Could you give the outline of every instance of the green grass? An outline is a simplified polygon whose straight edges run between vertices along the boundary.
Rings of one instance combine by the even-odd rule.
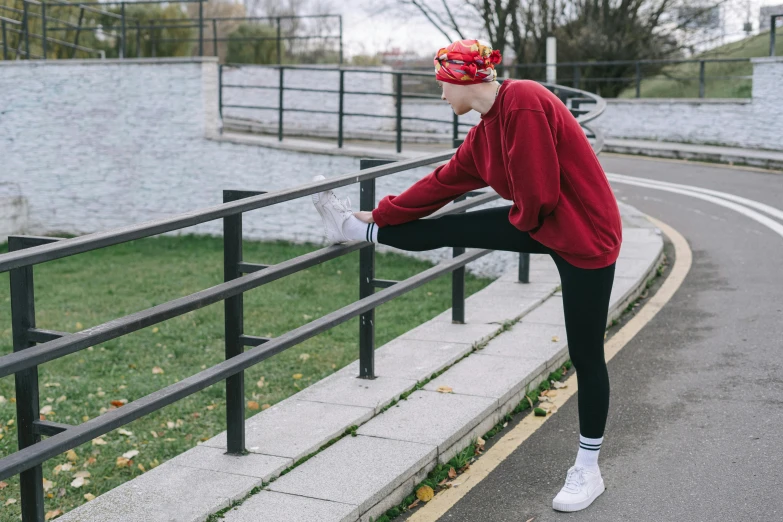
[[[222,283],[222,238],[186,235],[148,238],[35,266],[36,318],[38,328],[74,332]],[[221,302],[40,366],[39,371],[41,406],[50,405],[54,411],[46,419],[73,424],[95,417],[114,400],[132,401],[224,360],[223,307]],[[68,462],[65,453],[43,464],[43,476],[53,484],[47,492],[46,512],[60,508],[64,513],[85,502],[85,493],[97,496],[138,475],[168,459],[225,430],[225,386],[220,383],[122,427],[133,434],[124,436],[117,429],[104,435],[105,445],[84,444],[75,448],[76,458],[70,471],[54,473],[55,466]],[[358,299],[358,251],[245,293],[245,334],[275,337]],[[344,323],[245,371],[246,401],[272,405],[358,359],[358,317]],[[440,277],[376,309],[376,346],[380,346],[450,307],[451,292],[450,277]],[[0,457],[17,451],[13,376],[0,380],[0,426]],[[321,246],[271,242],[245,242],[245,261],[272,264],[313,251]],[[403,280],[433,265],[427,262],[396,254],[377,254],[377,272],[382,279]],[[11,353],[10,304],[8,273],[0,274],[0,338],[3,354]],[[20,506],[18,476],[0,490],[0,520],[19,520]],[[492,280],[466,275],[466,296],[483,288]],[[129,467],[117,467],[115,459],[131,449],[140,451]],[[70,486],[75,471],[89,470],[88,483],[78,488]],[[152,374],[153,367],[162,367],[164,373]],[[247,418],[259,412],[247,408]],[[16,503],[4,506],[8,499],[16,499]]]
[[[641,80],[640,95],[644,98],[699,98],[699,63],[685,63],[666,66],[660,74]],[[705,98],[747,98],[751,96],[752,80],[752,66],[750,62],[730,62],[726,63],[705,63]],[[694,57],[693,59],[739,58],[763,57],[769,55],[769,31],[758,35],[718,47]],[[619,93],[618,98],[632,98],[636,96],[635,85]],[[776,40],[776,55],[783,55],[783,37]],[[722,76],[731,78],[716,78]],[[641,73],[644,75],[644,66]]]

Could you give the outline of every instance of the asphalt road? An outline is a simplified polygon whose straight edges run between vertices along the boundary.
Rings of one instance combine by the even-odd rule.
[[[693,252],[693,264],[683,284],[666,306],[608,363],[611,383],[610,410],[599,462],[607,490],[587,509],[572,513],[554,512],[550,503],[563,484],[567,469],[573,464],[578,447],[578,421],[576,395],[478,485],[452,507],[439,521],[457,522],[594,521],[783,521],[783,256],[783,237],[769,228],[732,209],[686,195],[612,182],[617,197],[678,230],[687,240]],[[697,186],[734,194],[783,209],[783,174],[765,173],[709,165],[647,160],[607,155],[600,159],[609,173]]]

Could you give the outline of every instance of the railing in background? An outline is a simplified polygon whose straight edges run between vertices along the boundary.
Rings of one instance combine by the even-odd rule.
[[[9,45],[8,37],[3,37],[3,50],[6,55],[12,52],[17,56],[43,59],[52,58],[51,53],[56,46],[72,49],[69,58],[74,58],[76,51],[84,52],[87,56],[98,55],[105,59],[105,50],[89,48],[78,44],[82,34],[90,32],[112,38],[112,32],[116,31],[118,57],[157,57],[166,55],[158,51],[159,44],[198,43],[193,53],[199,56],[218,56],[218,44],[225,42],[250,42],[254,43],[275,41],[275,62],[282,65],[286,60],[284,43],[300,42],[312,40],[320,41],[323,52],[329,51],[328,41],[337,41],[337,63],[343,64],[343,24],[341,15],[285,15],[270,17],[204,17],[204,3],[208,0],[143,0],[128,2],[121,1],[68,3],[62,0],[22,0],[22,9],[0,5],[0,14],[5,20],[5,26],[8,34],[17,34],[17,46]],[[135,19],[126,12],[127,6],[175,4],[198,4],[198,18],[156,19]],[[293,23],[313,19],[318,20],[320,25],[330,26],[329,20],[336,20],[337,32],[309,35],[294,34],[290,29],[283,30],[283,22]],[[274,32],[274,36],[219,36],[222,24],[232,24],[245,23]],[[85,14],[114,19],[117,26],[105,26],[101,23],[86,25]],[[63,14],[64,9],[73,9],[71,20],[65,20]],[[163,34],[175,31],[186,31],[186,35],[179,37]],[[63,39],[52,38],[51,33],[66,34]],[[38,34],[31,27],[33,19],[37,21]],[[109,10],[110,6],[119,6],[118,14]],[[68,31],[73,34],[73,42],[66,41]],[[60,17],[54,16],[53,9],[60,9]],[[129,44],[136,48],[134,53],[128,53]],[[37,49],[30,50],[30,38]],[[147,54],[142,51],[146,45],[151,49]]]
[[[241,64],[219,65],[219,109],[221,117],[225,119],[223,109],[230,108],[277,112],[277,133],[279,142],[283,140],[284,132],[284,112],[295,112],[333,115],[337,117],[337,140],[338,148],[342,148],[344,143],[344,118],[349,117],[388,119],[395,119],[395,130],[396,152],[401,153],[403,138],[403,121],[420,121],[451,126],[453,140],[459,139],[461,127],[471,127],[475,124],[458,121],[460,117],[454,114],[451,120],[403,116],[403,100],[408,99],[420,99],[441,100],[440,95],[403,92],[403,77],[419,77],[433,80],[433,74],[415,71],[402,71],[363,69],[335,69],[300,66],[251,66],[277,71],[278,81],[276,86],[248,85],[225,83],[224,67],[251,67]],[[599,116],[605,108],[605,100],[589,92],[570,87],[540,82],[558,96],[569,108],[578,121],[583,124]],[[286,87],[285,82],[285,70],[310,71],[331,71],[339,73],[338,89],[299,87]],[[329,93],[337,95],[338,110],[308,109],[285,107],[284,91]],[[346,112],[344,101],[346,95],[394,97],[394,115],[372,114],[361,112]],[[393,75],[394,92],[345,91],[345,75],[352,74],[364,74]],[[277,91],[278,106],[224,103],[224,89],[251,89]],[[581,108],[581,104],[590,104],[596,106],[590,109]],[[590,133],[589,137],[598,138],[592,130],[586,127]],[[497,80],[502,83],[503,77]]]
[[[375,207],[375,180],[380,177],[448,160],[456,150],[392,163],[363,159],[360,171],[275,192],[228,190],[223,193],[223,204],[123,228],[69,239],[17,235],[9,237],[9,253],[0,255],[0,272],[10,272],[13,353],[0,357],[0,377],[15,374],[19,451],[0,460],[0,480],[20,474],[22,521],[43,522],[42,462],[221,381],[226,380],[228,454],[242,455],[245,451],[244,370],[305,340],[357,316],[361,316],[360,333],[361,378],[374,379],[374,308],[449,272],[453,273],[452,305],[454,323],[464,323],[464,265],[491,252],[487,250],[455,251],[453,258],[400,282],[375,278],[374,245],[361,240],[332,245],[274,265],[245,262],[242,255],[242,213],[359,182],[362,191],[361,207],[366,209]],[[188,227],[216,219],[224,219],[224,283],[75,333],[42,329],[36,326],[34,287],[34,265]],[[39,418],[38,366],[45,363],[223,300],[225,308],[225,332],[226,360],[187,378],[78,425],[70,425]],[[275,338],[258,337],[244,332],[242,295],[247,291],[356,250],[361,250],[361,275],[359,300]],[[498,194],[491,192],[472,192],[469,199],[442,208],[427,219],[433,219],[479,206],[499,198]]]
[[[776,54],[776,48],[775,50],[776,42],[776,22],[778,18],[783,19],[783,13],[770,16],[770,39],[769,56],[773,58]]]

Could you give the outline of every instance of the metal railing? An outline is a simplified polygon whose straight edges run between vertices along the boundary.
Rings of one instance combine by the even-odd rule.
[[[437,123],[451,126],[452,140],[460,139],[460,128],[471,127],[475,124],[461,121],[459,116],[454,113],[451,120],[403,116],[403,103],[405,99],[418,99],[441,100],[439,95],[403,92],[403,77],[417,77],[433,80],[433,74],[415,71],[387,71],[371,69],[333,69],[302,66],[252,66],[277,71],[278,81],[276,86],[249,85],[225,83],[224,67],[248,67],[240,64],[219,65],[219,108],[221,119],[225,108],[242,109],[277,112],[277,139],[282,142],[284,135],[284,116],[286,112],[292,112],[335,115],[337,120],[337,138],[338,149],[344,146],[344,127],[346,117],[375,118],[385,120],[394,119],[396,150],[399,154],[402,150],[403,136],[403,121],[420,121],[430,123]],[[583,124],[597,117],[605,110],[606,102],[602,98],[586,91],[570,87],[540,82],[556,94],[569,108],[571,112],[589,133],[588,137],[599,139],[602,147],[602,137],[596,136],[593,130]],[[337,89],[298,87],[285,86],[285,70],[312,71],[331,71],[339,73]],[[285,107],[284,91],[326,93],[336,95],[338,110],[312,109]],[[388,115],[346,111],[345,102],[345,95],[394,97],[395,115]],[[345,78],[347,74],[368,74],[393,75],[393,92],[370,92],[345,89]],[[241,89],[277,91],[277,106],[224,103],[224,93],[225,89]],[[583,103],[596,106],[589,109],[582,108]],[[224,128],[229,128],[231,124],[226,124],[224,119]],[[498,81],[502,83],[504,79],[499,77]]]
[[[779,14],[773,15],[770,16],[770,37],[769,56],[773,58],[776,54],[776,48],[775,50],[776,42],[776,22],[778,18],[783,19],[783,13]]]
[[[163,56],[157,50],[158,44],[197,43],[197,56],[218,56],[218,44],[224,42],[258,42],[275,41],[275,61],[281,65],[284,61],[284,43],[310,40],[337,41],[338,53],[337,63],[343,64],[343,28],[342,15],[288,15],[269,17],[204,17],[204,3],[208,0],[177,0],[173,2],[158,0],[71,3],[61,0],[21,0],[22,9],[0,5],[0,15],[4,15],[7,33],[19,34],[15,48],[9,45],[7,37],[3,37],[3,52],[7,55],[11,52],[24,58],[47,59],[48,53],[55,45],[71,49],[70,59],[74,57],[76,50],[105,57],[105,50],[89,48],[78,44],[83,33],[110,34],[116,30],[118,58],[129,57],[128,48],[131,41],[135,43],[135,58],[144,56],[142,42],[148,42],[150,48],[149,57]],[[126,13],[126,7],[142,4],[198,4],[198,18],[156,19],[136,19]],[[296,22],[311,19],[326,20],[333,19],[337,20],[338,32],[334,34],[301,35],[282,30],[284,21]],[[224,23],[239,23],[243,22],[268,27],[275,36],[219,36],[219,30]],[[78,21],[71,21],[51,15],[54,8],[63,9],[72,8],[78,10]],[[116,20],[117,26],[98,24],[86,25],[85,14]],[[165,31],[185,30],[188,34],[181,37],[161,36]],[[72,32],[73,42],[51,37],[52,33],[66,34]],[[30,26],[33,19],[37,21],[41,34],[33,32]],[[30,48],[30,39],[39,43],[39,52],[33,52]],[[119,6],[119,13],[107,10],[110,6]]]

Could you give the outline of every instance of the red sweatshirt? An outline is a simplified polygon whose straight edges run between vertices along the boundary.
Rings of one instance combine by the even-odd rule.
[[[449,161],[415,183],[398,196],[390,195],[383,198],[371,214],[379,227],[408,222],[431,214],[465,192],[490,186],[503,198],[513,202],[509,215],[510,222],[575,266],[590,269],[608,266],[617,260],[622,240],[622,225],[618,206],[606,176],[582,128],[560,99],[539,83],[533,81],[506,79],[502,84],[492,107],[468,133],[463,143]]]

